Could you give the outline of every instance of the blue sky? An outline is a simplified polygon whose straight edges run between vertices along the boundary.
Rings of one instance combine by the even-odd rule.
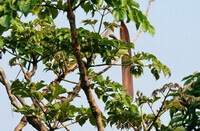
[[[134,79],[135,90],[143,91],[146,95],[150,96],[151,93],[154,89],[162,87],[165,84],[171,82],[176,82],[182,84],[181,79],[186,76],[191,74],[196,71],[200,71],[200,62],[198,59],[200,56],[199,49],[200,51],[200,7],[199,9],[200,1],[198,0],[156,0],[152,4],[150,12],[148,17],[150,21],[156,30],[156,34],[152,37],[147,33],[143,33],[135,44],[136,51],[142,51],[151,53],[155,55],[159,60],[165,64],[171,69],[172,75],[169,79],[163,76],[158,80],[156,81],[151,74],[149,70],[145,70],[144,76],[143,74],[141,78]],[[7,97],[6,91],[4,89],[3,85],[0,85],[1,88],[0,93],[0,104],[1,108],[0,113],[0,127],[4,127],[4,131],[12,131],[21,119],[21,115],[12,112],[12,107]],[[0,60],[0,66],[4,68],[7,74],[7,76],[10,80],[15,78],[17,71],[17,67],[10,68],[6,62],[8,60],[4,60]],[[117,81],[121,81],[121,69],[117,67],[113,67],[110,71],[105,73],[105,75],[109,75],[113,80]],[[64,20],[61,15],[56,21],[59,27],[68,25],[68,22]],[[137,32],[134,27],[133,23],[128,25],[132,40]],[[145,11],[148,1],[149,0],[135,0],[140,3],[142,11]],[[88,130],[89,127],[91,131],[92,130],[96,130],[96,128],[85,124],[81,130]],[[80,104],[84,103],[87,107],[87,101],[78,99],[76,104]],[[80,21],[83,17],[82,13],[77,12],[77,20]],[[80,129],[80,126],[74,125],[68,128],[75,130]],[[25,131],[33,131],[34,129],[29,126],[25,127]],[[46,74],[39,74],[36,79],[42,78]],[[106,128],[107,131],[116,130],[115,128]],[[78,21],[78,26],[82,26],[79,23]],[[9,56],[4,56],[8,59]],[[109,21],[113,21],[110,18]],[[119,35],[116,32],[115,35]],[[164,121],[167,122],[166,118]],[[85,98],[84,96],[81,98]]]

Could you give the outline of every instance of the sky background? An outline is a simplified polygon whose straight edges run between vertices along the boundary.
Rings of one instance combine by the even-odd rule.
[[[137,41],[135,44],[135,52],[140,51],[151,53],[155,55],[162,63],[168,66],[171,70],[172,74],[170,78],[166,78],[162,74],[160,79],[156,81],[148,69],[144,71],[146,72],[139,78],[134,80],[135,93],[138,90],[142,91],[145,95],[150,96],[153,90],[161,87],[165,84],[170,82],[182,84],[181,79],[186,76],[191,74],[196,71],[200,71],[200,60],[197,59],[200,58],[199,49],[200,51],[200,7],[199,9],[200,1],[198,0],[156,0],[152,4],[148,19],[149,19],[151,23],[156,29],[156,33],[153,37],[146,33],[142,33],[141,37]],[[19,114],[12,112],[12,107],[8,98],[5,90],[2,84],[0,84],[0,108],[0,127],[5,131],[12,131],[19,122],[22,116]],[[9,80],[14,80],[16,76],[18,69],[17,67],[9,68],[7,61],[11,57],[7,55],[0,61],[0,65],[5,71]],[[105,73],[104,76],[108,75],[114,80],[120,82],[121,80],[121,69],[118,67],[113,67],[110,71]],[[68,127],[73,131],[80,129],[83,131],[92,130],[96,131],[96,128],[87,124],[82,128],[79,126],[75,125]],[[68,26],[68,22],[62,16],[58,16],[60,17],[55,21],[58,27]],[[54,78],[54,75],[42,73],[34,77],[35,80],[39,80],[45,78]],[[128,24],[130,34],[132,41],[137,32],[135,30],[133,22],[132,24]],[[88,105],[83,94],[82,97],[75,100],[75,104],[88,106]],[[143,10],[144,12],[147,6],[148,0],[137,0],[140,4],[142,12]],[[80,28],[80,20],[85,19],[83,13],[84,12],[77,12],[77,24]],[[23,131],[34,131],[34,129],[30,126],[26,126]],[[116,131],[117,129],[108,127],[105,131]],[[100,103],[100,108],[103,109],[102,103]],[[162,120],[167,124],[167,119]],[[109,21],[114,21],[110,17]],[[117,31],[114,35],[118,36]],[[75,77],[74,80],[78,80]],[[25,19],[28,21],[29,19]],[[167,117],[167,113],[165,116]]]

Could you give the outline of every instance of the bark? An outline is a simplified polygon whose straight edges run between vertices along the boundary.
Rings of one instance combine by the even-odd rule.
[[[125,92],[130,96],[133,98],[134,96],[133,97],[134,92],[133,85],[133,77],[130,73],[130,66],[128,67],[122,67],[122,84],[126,87]],[[130,42],[130,39],[128,30],[124,22],[122,20],[121,24],[120,33],[120,39],[124,40],[126,42]],[[127,57],[132,57],[131,50],[131,49],[128,50],[129,56],[123,56],[122,58],[122,62],[126,61],[127,59]]]
[[[14,131],[22,131],[22,130],[27,124],[27,120],[25,116],[23,117],[22,118],[19,124],[16,126]]]
[[[68,16],[71,32],[72,43],[73,53],[77,60],[79,70],[80,74],[81,88],[83,89],[86,96],[89,104],[92,111],[92,113],[97,122],[97,127],[99,131],[103,131],[104,129],[104,128],[101,117],[101,112],[96,102],[92,93],[88,79],[87,72],[87,68],[86,68],[81,56],[81,48],[79,43],[78,42],[78,33],[77,35],[75,20],[75,16],[73,12],[72,5],[72,1],[70,0],[68,0]]]
[[[11,87],[9,82],[5,74],[4,70],[0,67],[0,83],[1,81],[4,86],[5,86],[7,93],[7,94],[10,100],[12,105],[17,109],[20,109],[21,107],[17,100],[15,99],[17,98],[23,106],[24,105],[28,105],[24,99],[19,96],[14,96],[11,92]],[[38,118],[36,121],[36,117],[32,116],[33,117],[27,117],[28,122],[34,127],[39,130],[42,131],[47,131],[47,128],[45,126]],[[26,118],[22,118],[22,119],[18,125],[15,129],[16,131],[20,131],[20,129],[22,129],[26,122],[25,123],[26,119],[25,121]],[[46,130],[44,130],[45,128]]]
[[[7,93],[8,96],[11,102],[11,103],[16,109],[20,109],[21,107],[17,101],[14,95],[11,94],[11,87],[9,82],[5,74],[4,70],[0,67],[0,75],[2,84],[5,85],[5,86]]]
[[[35,116],[31,115],[30,115],[26,117],[28,122],[35,128],[40,131],[48,131],[48,130],[44,124]]]

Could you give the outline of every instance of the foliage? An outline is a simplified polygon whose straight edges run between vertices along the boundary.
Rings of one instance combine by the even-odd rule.
[[[137,93],[138,97],[134,105],[132,101],[133,99],[124,92],[125,87],[118,83],[113,81],[108,77],[104,78],[101,74],[105,72],[106,70],[99,73],[93,68],[101,65],[94,65],[100,60],[102,66],[112,66],[115,61],[123,56],[128,56],[128,49],[134,49],[133,43],[128,43],[122,40],[105,38],[100,37],[108,29],[113,30],[120,27],[117,23],[125,20],[135,23],[137,29],[141,28],[144,32],[148,32],[152,35],[156,32],[145,15],[140,11],[138,3],[132,0],[74,0],[70,3],[65,0],[0,0],[0,35],[0,49],[5,54],[9,53],[13,56],[9,61],[10,66],[19,66],[24,76],[12,81],[11,86],[7,88],[14,96],[18,99],[22,106],[14,110],[26,116],[33,115],[45,124],[49,130],[54,130],[60,128],[65,128],[70,124],[78,123],[82,126],[88,120],[92,126],[99,126],[97,119],[99,114],[93,110],[99,106],[91,106],[94,102],[91,97],[90,90],[94,91],[96,95],[105,105],[104,112],[100,114],[104,128],[108,125],[115,126],[120,129],[149,130],[153,127],[158,130],[163,130],[168,128],[161,123],[160,116],[169,109],[171,118],[168,129],[180,129],[190,130],[198,127],[199,123],[199,74],[192,75],[185,78],[188,89],[182,88],[176,84],[170,84],[165,86],[161,89],[154,92],[152,98],[147,98],[141,93]],[[171,73],[168,67],[163,64],[152,54],[141,52],[136,52],[132,58],[127,58],[127,61],[119,66],[131,67],[130,73],[137,77],[142,74],[145,67],[149,68],[156,79],[159,79],[160,73],[170,77]],[[71,14],[69,13],[71,3],[73,12],[80,8],[88,15],[94,18],[98,14],[102,17],[99,19],[86,19],[81,22],[85,25],[90,25],[94,31],[88,30],[87,27],[74,29],[77,34],[77,38],[73,37],[73,33],[72,25],[70,28],[66,27],[58,28],[54,23],[54,21],[62,11],[69,20]],[[57,76],[48,83],[46,79],[37,82],[32,79],[40,65],[44,65],[44,71],[52,72]],[[146,114],[140,110],[144,104],[149,104],[151,109],[154,102],[162,98],[156,94],[158,93],[165,94],[161,107],[158,113]],[[88,99],[90,107],[78,106],[73,105],[72,102],[78,96],[80,89],[83,89]],[[66,79],[67,74],[74,74],[79,76],[80,81],[74,82]],[[27,22],[22,21],[22,17],[28,17],[31,15],[35,16],[34,20]],[[107,16],[112,16],[116,22],[111,23],[102,19]],[[66,86],[61,83],[65,81],[76,84],[73,88],[70,84]],[[83,80],[84,71],[82,72],[81,61],[84,64],[86,75]],[[8,86],[2,79],[6,79],[1,75],[0,80],[6,86]],[[11,31],[8,36],[1,35],[7,31]],[[32,100],[28,104],[23,101],[29,98]],[[74,46],[75,41],[79,44]],[[193,84],[188,86],[188,82]],[[34,123],[28,122],[34,126]],[[14,99],[11,99],[11,104],[12,103]],[[75,69],[79,73],[76,74]],[[64,126],[67,122],[69,124]]]

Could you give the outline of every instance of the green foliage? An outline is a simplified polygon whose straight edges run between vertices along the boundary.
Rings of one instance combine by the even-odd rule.
[[[76,89],[80,85],[75,82],[67,81],[76,84],[72,92],[67,92],[71,85],[62,86],[67,75],[75,71],[76,75],[80,75],[77,71],[77,61],[75,57],[76,50],[73,50],[72,43],[71,32],[70,28],[58,28],[54,23],[54,19],[56,19],[61,11],[66,14],[68,9],[68,5],[67,1],[61,0],[6,0],[4,1],[0,0],[0,34],[2,35],[4,31],[10,30],[10,35],[0,37],[0,48],[4,54],[8,53],[12,55],[9,64],[13,66],[19,65],[25,78],[20,78],[13,81],[11,87],[12,94],[25,99],[30,98],[33,105],[23,105],[21,109],[14,110],[26,116],[32,116],[36,117],[47,125],[51,131],[61,127],[60,124],[72,122],[83,126],[88,120],[92,126],[97,126],[97,122],[91,108],[73,105],[71,101],[78,96],[80,90]],[[199,128],[199,89],[200,78],[199,72],[184,78],[185,84],[187,88],[183,88],[175,84],[169,84],[160,89],[154,91],[151,98],[146,97],[141,93],[137,93],[136,101],[132,103],[133,99],[124,92],[125,87],[118,83],[113,81],[108,77],[105,78],[94,71],[92,67],[96,67],[95,63],[101,62],[100,66],[105,65],[111,66],[113,61],[123,56],[128,56],[128,49],[134,49],[133,43],[128,43],[121,40],[100,37],[108,29],[114,30],[121,27],[116,23],[111,23],[102,19],[108,14],[114,18],[117,23],[126,20],[129,22],[134,22],[137,29],[141,27],[144,32],[148,32],[152,35],[156,32],[145,15],[139,9],[139,4],[133,0],[73,0],[72,7],[75,13],[77,8],[82,8],[87,15],[92,16],[92,19],[87,19],[82,21],[83,25],[91,25],[94,31],[89,30],[84,27],[76,29],[77,36],[77,40],[80,46],[80,55],[86,68],[90,83],[90,87],[94,92],[99,100],[105,104],[104,111],[101,116],[104,127],[108,125],[115,126],[119,129],[149,130],[153,128],[157,130],[187,130]],[[130,73],[137,77],[141,76],[144,72],[145,67],[149,68],[156,80],[160,78],[160,72],[167,76],[171,75],[169,68],[163,64],[152,54],[141,52],[136,52],[133,57],[122,63],[123,67],[130,67]],[[37,67],[44,64],[44,71],[52,71],[57,78],[51,80],[49,84],[45,81],[34,82],[31,78],[36,73]],[[163,100],[159,94],[164,94],[164,98],[159,112],[145,113],[142,110],[143,105],[147,105],[152,109],[154,103]],[[170,123],[166,126],[161,123],[160,117],[165,111],[169,111],[171,119]],[[28,22],[23,22],[21,18],[23,16],[27,17],[31,15],[36,16],[35,19]],[[101,18],[93,19],[96,13],[100,14]],[[100,29],[104,24],[104,30]],[[98,33],[95,30],[98,25]]]
[[[155,78],[157,80],[158,80],[160,76],[160,75],[158,74],[162,72],[166,77],[167,75],[170,76],[171,74],[171,72],[169,68],[165,65],[160,62],[154,55],[147,53],[141,52],[143,53],[135,53],[133,57],[128,59],[127,61],[122,64],[125,66],[125,67],[131,65],[130,72],[137,78],[143,73],[144,67],[148,67],[151,71],[151,72]],[[145,65],[144,63],[148,63],[149,61],[150,63]]]

